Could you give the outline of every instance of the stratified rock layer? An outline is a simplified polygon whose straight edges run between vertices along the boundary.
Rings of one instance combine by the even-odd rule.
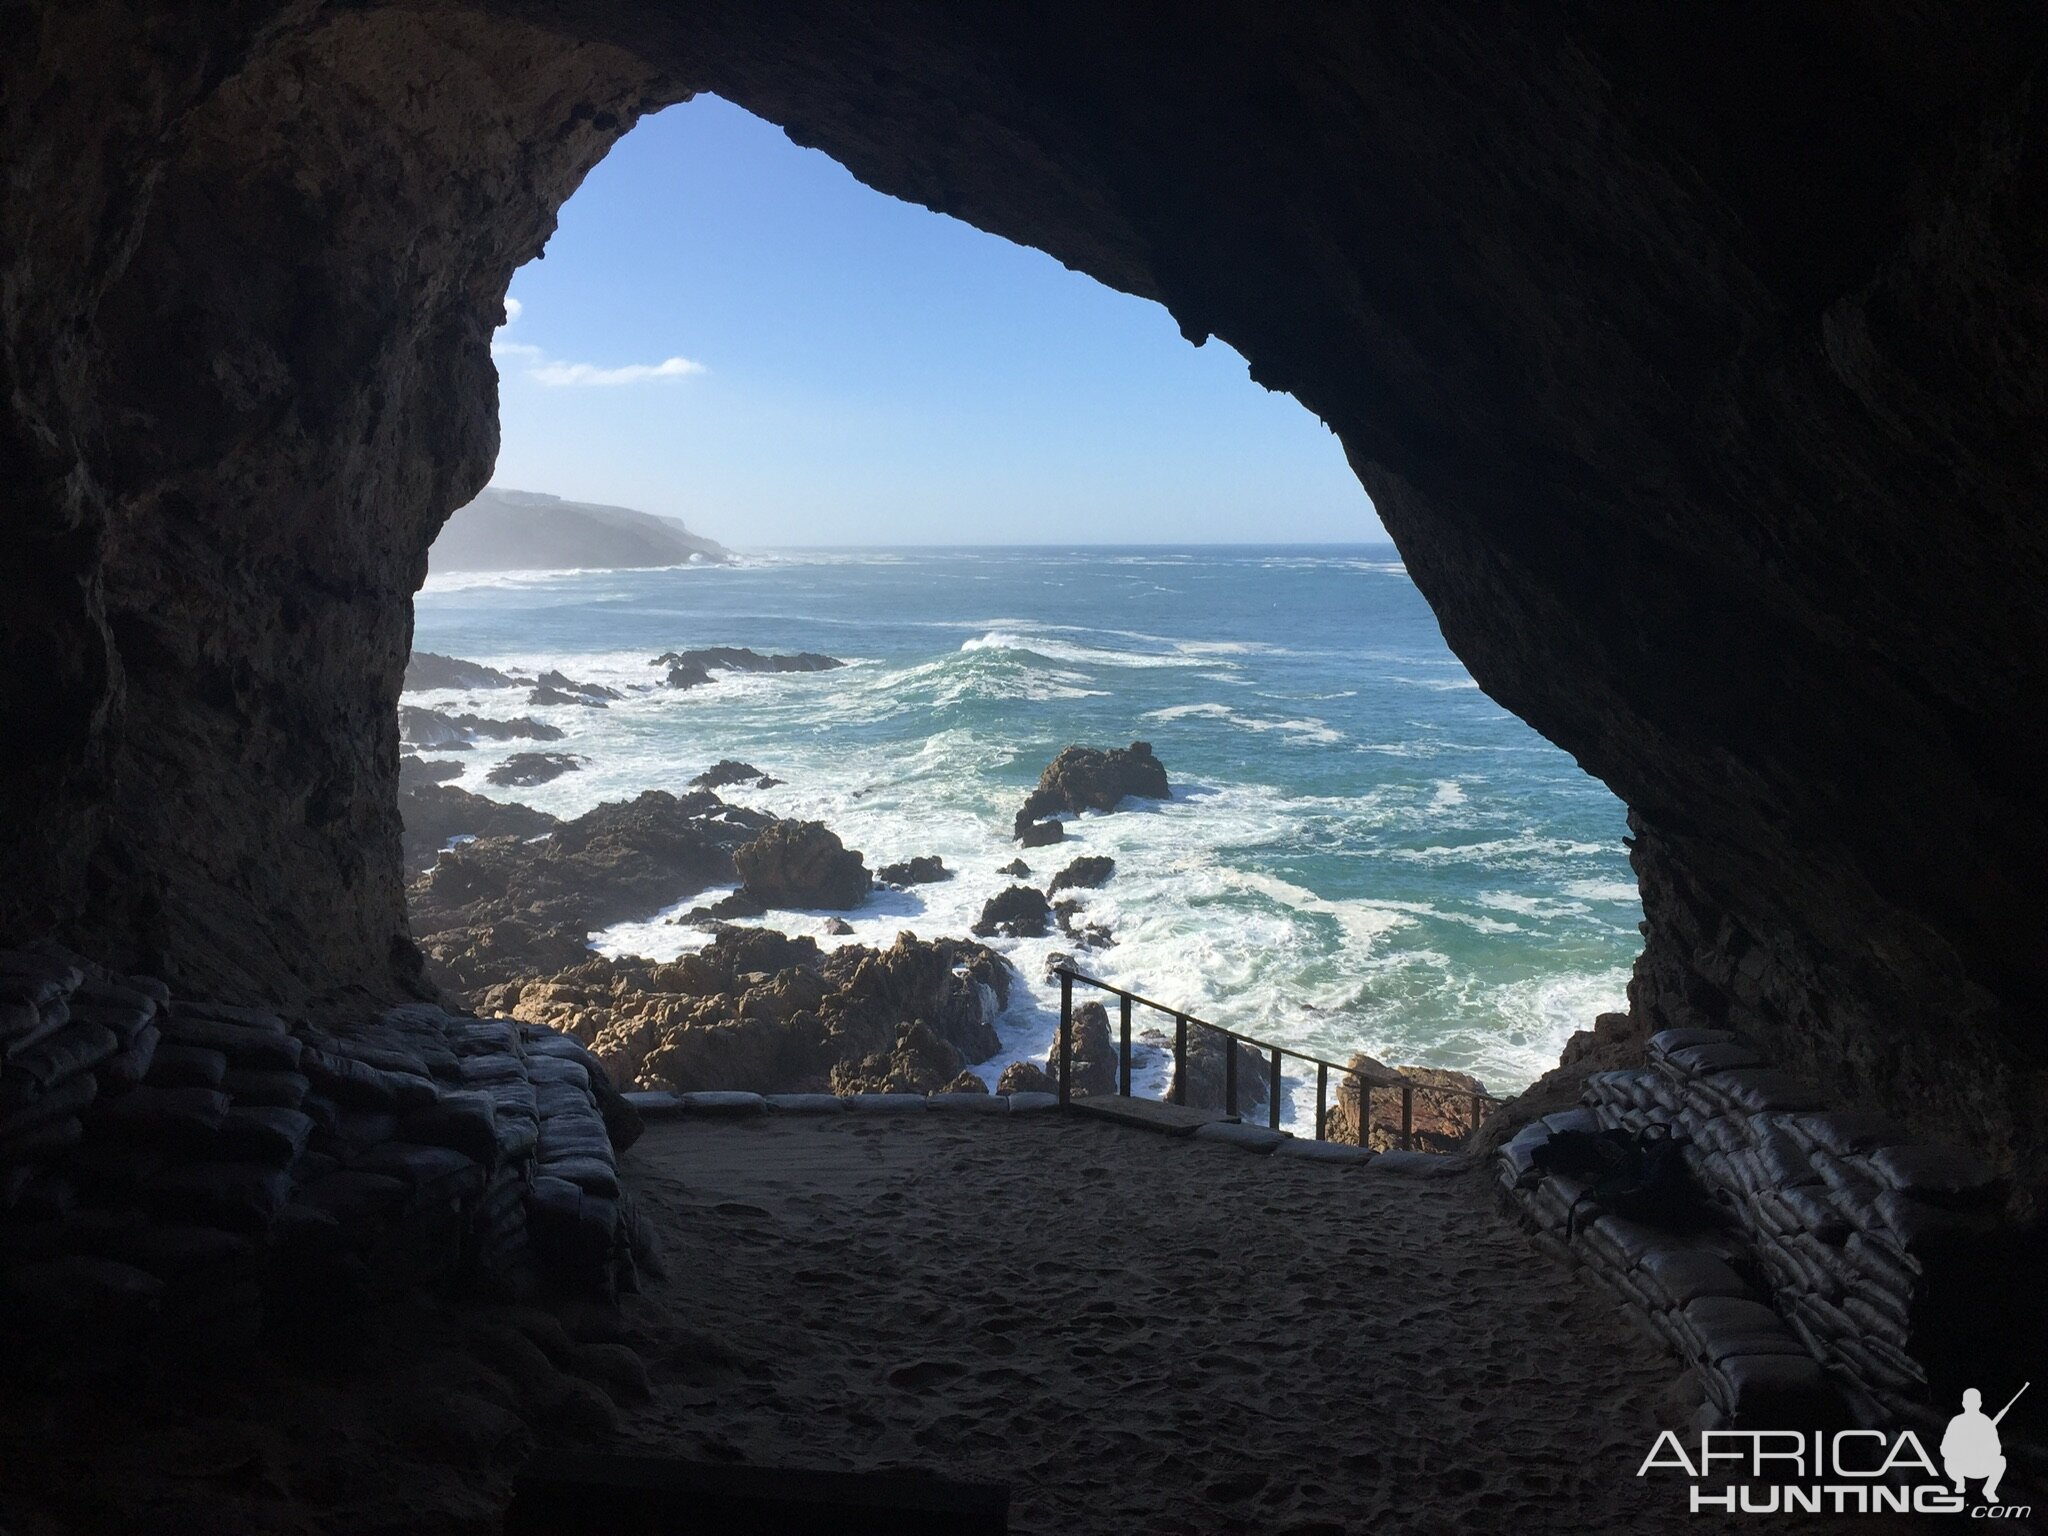
[[[0,765],[0,934],[46,934],[248,995],[361,984],[388,998],[425,986],[403,916],[393,708],[409,644],[407,606],[438,523],[486,481],[496,445],[489,343],[510,273],[540,249],[563,198],[639,113],[709,89],[780,124],[878,188],[960,216],[1166,306],[1191,340],[1218,335],[1332,426],[1454,648],[1488,692],[1559,742],[1631,804],[1649,931],[1632,1003],[1647,1025],[1728,1022],[1846,1097],[1879,1100],[2016,1168],[2021,1201],[2042,1179],[2048,808],[2033,779],[2047,745],[2048,529],[2036,513],[2048,462],[2048,194],[2040,86],[2048,22],[2037,6],[1668,8],[1222,6],[1195,28],[1071,0],[1020,13],[1001,7],[479,0],[474,6],[272,3],[165,7],[17,6],[0,68],[0,479],[12,499],[0,529],[0,700],[11,744]]]

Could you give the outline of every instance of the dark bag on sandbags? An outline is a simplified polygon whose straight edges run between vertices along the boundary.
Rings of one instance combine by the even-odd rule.
[[[1684,1139],[1671,1136],[1663,1126],[1651,1125],[1636,1131],[1614,1128],[1596,1132],[1566,1131],[1555,1134],[1531,1158],[1543,1171],[1584,1181],[1587,1187],[1567,1213],[1567,1239],[1574,1233],[1579,1205],[1590,1202],[1603,1212],[1656,1227],[1683,1227],[1697,1224],[1704,1204],[1683,1159]]]

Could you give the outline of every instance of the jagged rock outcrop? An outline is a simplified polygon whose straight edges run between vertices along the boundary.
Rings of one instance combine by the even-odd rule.
[[[771,823],[770,817],[725,804],[707,791],[678,796],[649,790],[630,802],[609,802],[540,836],[479,838],[446,851],[412,886],[412,917],[417,940],[446,983],[467,991],[517,974],[560,970],[585,954],[583,941],[594,928],[649,914],[736,875],[735,852]]]
[[[1116,1095],[1119,1084],[1119,1046],[1112,1034],[1106,1010],[1101,1002],[1092,1000],[1075,1005],[1068,1034],[1070,1090],[1074,1096]],[[1043,1070],[1056,1090],[1059,1072],[1060,1030],[1056,1025],[1055,1038]]]
[[[402,790],[399,798],[404,824],[404,849],[408,870],[418,873],[432,869],[441,851],[456,837],[530,839],[557,827],[557,818],[520,804],[497,801],[449,785],[426,783]]]
[[[1053,917],[1051,907],[1041,892],[1032,887],[1012,886],[988,899],[971,931],[979,937],[1041,937],[1050,930]]]
[[[1454,1070],[1412,1066],[1390,1068],[1366,1053],[1354,1053],[1347,1064],[1353,1074],[1334,1081],[1325,1121],[1326,1139],[1383,1151],[1401,1146],[1404,1082],[1412,1091],[1411,1145],[1414,1150],[1439,1153],[1454,1152],[1464,1145],[1489,1111],[1484,1105],[1475,1106],[1474,1096],[1486,1094],[1484,1083],[1470,1074]],[[1371,1085],[1368,1139],[1359,1141],[1359,1083]]]
[[[1225,1052],[1225,1038],[1212,1029],[1191,1026],[1188,1033],[1184,1095],[1181,1071],[1170,1072],[1167,1097],[1193,1108],[1228,1111],[1229,1104],[1228,1059]],[[1267,1104],[1270,1072],[1267,1056],[1242,1042],[1236,1044],[1238,1067],[1237,1113],[1247,1120],[1263,1120]],[[1172,1038],[1148,1032],[1147,1043],[1171,1052]]]
[[[761,781],[767,777],[761,770],[748,763],[732,759],[723,759],[690,781],[693,787],[716,791],[736,783]]]
[[[531,685],[532,679],[515,677],[484,665],[462,659],[429,652],[414,651],[409,655],[404,674],[403,687],[406,692],[458,689],[471,690]]]
[[[1035,1063],[1018,1060],[1006,1065],[999,1078],[996,1091],[1002,1094],[1028,1092],[1057,1093],[1057,1081]]]
[[[1077,745],[1064,748],[1045,769],[1038,784],[1016,815],[1014,832],[1021,839],[1054,814],[1090,811],[1111,812],[1126,798],[1171,798],[1166,772],[1148,743],[1139,741],[1126,748],[1100,749]]]
[[[876,880],[881,883],[900,887],[946,881],[952,878],[952,872],[946,869],[941,859],[936,856],[917,856],[908,860],[881,866],[875,873]]]
[[[1056,896],[1060,891],[1068,889],[1096,889],[1106,884],[1115,871],[1115,859],[1109,856],[1085,855],[1076,858],[1054,876],[1047,889],[1048,896]]]
[[[488,783],[509,787],[527,787],[545,783],[580,768],[587,759],[573,754],[551,753],[516,753],[490,769],[485,776]]]
[[[410,792],[434,785],[446,783],[463,775],[466,765],[456,761],[423,758],[408,752],[400,760],[398,782],[401,799]]]
[[[817,653],[763,654],[749,648],[715,647],[665,653],[651,661],[651,665],[667,667],[665,686],[678,689],[687,689],[715,682],[717,672],[786,673],[827,671],[844,667],[844,661]]]
[[[887,951],[852,944],[824,955],[813,941],[761,929],[726,927],[705,949],[673,963],[588,956],[558,972],[501,983],[477,993],[478,1005],[562,1030],[588,1042],[619,1078],[648,1087],[759,1091],[935,1091],[1000,1048],[991,1020],[1009,998],[1010,972],[1000,957],[979,945],[954,940],[922,941],[903,933]]]
[[[398,714],[401,739],[408,745],[429,750],[467,750],[476,739],[499,740],[525,739],[543,741],[560,740],[565,733],[560,729],[527,716],[499,720],[470,713],[450,714],[418,706],[400,705]]]
[[[600,703],[619,700],[624,694],[604,685],[588,682],[577,682],[558,670],[550,669],[540,673],[535,680],[537,694],[543,691],[576,696],[583,701]]]
[[[860,906],[872,886],[860,852],[845,849],[837,835],[821,822],[771,821],[754,840],[735,850],[734,861],[743,883],[742,894],[768,907],[850,909]]]
[[[1631,804],[1649,930],[1635,1009],[1661,1025],[1720,1015],[1835,1091],[1979,1145],[2029,1193],[2048,1180],[2039,1023],[2048,994],[2048,809],[2027,776],[2042,757],[2048,531],[2037,516],[2048,337],[2041,92],[2048,20],[2009,0],[1942,18],[1894,0],[1848,9],[1228,8],[1193,28],[1059,3],[1021,27],[998,8],[777,5],[480,0],[468,8],[312,3],[145,9],[112,7],[20,6],[0,66],[0,309],[2,568],[0,707],[17,747],[0,762],[0,934],[61,934],[106,957],[156,955],[246,996],[362,986],[392,998],[425,985],[405,928],[393,709],[409,645],[408,603],[438,524],[485,483],[496,449],[490,340],[510,273],[542,245],[562,200],[638,115],[706,89],[760,113],[882,190],[944,210],[1165,306],[1191,340],[1218,335],[1335,431],[1450,642],[1490,695],[1559,742]]]

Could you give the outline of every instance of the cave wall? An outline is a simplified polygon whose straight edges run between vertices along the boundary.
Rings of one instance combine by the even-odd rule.
[[[1219,335],[1336,430],[1454,647],[1481,683],[1628,800],[1648,923],[1632,1004],[1654,1024],[1733,1020],[1839,1092],[1977,1143],[2041,1183],[2048,817],[2040,791],[2048,550],[2037,509],[2048,463],[2048,163],[2041,117],[2048,20],[2019,4],[1752,8],[1494,5],[1165,8],[535,0],[336,6],[11,6],[34,40],[6,69],[0,356],[11,401],[0,457],[18,511],[2,537],[30,581],[6,617],[8,711],[30,745],[3,764],[7,844],[28,876],[0,895],[0,925],[142,952],[244,990],[416,986],[398,882],[390,712],[425,550],[441,517],[485,479],[495,444],[488,342],[505,284],[589,164],[647,107],[714,89],[832,154],[874,187],[968,219],[1168,307],[1191,341]]]

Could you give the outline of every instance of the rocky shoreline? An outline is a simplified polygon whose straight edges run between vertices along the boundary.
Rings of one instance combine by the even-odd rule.
[[[1038,879],[1020,858],[1002,868],[968,939],[899,933],[889,946],[849,944],[831,950],[771,928],[732,926],[780,911],[853,912],[875,893],[960,877],[931,855],[898,859],[873,870],[824,823],[783,818],[725,800],[720,792],[781,782],[754,763],[723,758],[675,793],[656,788],[567,819],[460,790],[433,759],[410,757],[401,784],[412,929],[433,980],[480,1011],[558,1030],[589,1046],[626,1087],[683,1092],[819,1093],[985,1091],[990,1081],[1043,1092],[1057,1059],[993,1063],[1003,1049],[993,1021],[1010,1000],[1014,976],[1007,960],[979,940],[1063,936],[1080,952],[1114,946],[1108,925],[1088,919],[1087,895],[1116,878],[1113,857],[1083,853]],[[1011,833],[1027,848],[1064,841],[1067,819],[1172,796],[1166,769],[1146,741],[1113,749],[1071,745],[1054,757],[1015,816]],[[709,944],[672,962],[592,952],[592,933],[677,909],[670,922],[709,930]],[[564,701],[602,705],[601,690],[550,670],[529,681],[451,657],[419,656],[413,666],[425,685],[552,688]],[[674,687],[699,686],[711,668],[768,672],[824,671],[842,664],[810,653],[784,657],[721,647],[663,654]],[[1418,1097],[1417,1135],[1426,1147],[1455,1145],[1476,1080],[1444,1073],[1443,1091]],[[1100,1005],[1086,1004],[1077,1019],[1077,1092],[1115,1092],[1115,1060]],[[1186,1102],[1223,1108],[1226,1064],[1221,1040],[1200,1029],[1191,1037]],[[406,736],[510,735],[537,721],[495,722],[408,708]],[[581,766],[570,754],[521,752],[487,777],[499,784],[540,783]],[[1240,1046],[1241,1112],[1262,1113],[1270,1091],[1266,1057]],[[1369,1145],[1386,1146],[1398,1132],[1398,1094],[1377,1097]],[[1331,1106],[1331,1136],[1356,1140],[1355,1094]],[[1147,1033],[1139,1049],[1155,1059],[1171,1042]],[[1361,1071],[1392,1077],[1376,1060],[1358,1056]],[[826,935],[850,935],[849,925],[828,919]],[[725,892],[684,910],[693,896]]]
[[[890,946],[845,945],[827,952],[811,939],[729,923],[782,910],[853,911],[875,892],[957,878],[938,858],[921,854],[873,869],[822,822],[785,819],[724,800],[719,791],[781,782],[756,765],[725,758],[675,793],[656,788],[568,819],[457,789],[445,760],[409,755],[401,780],[412,931],[434,981],[480,1011],[557,1029],[588,1045],[624,1085],[676,1091],[835,1092],[987,1091],[982,1069],[1002,1052],[993,1021],[1009,1001],[1015,975],[999,953],[970,939],[899,934]],[[1113,810],[1125,794],[1166,795],[1165,770],[1143,742],[1124,749],[1067,748],[1053,760],[1017,821],[1059,829],[1056,816]],[[1059,930],[1084,949],[1114,943],[1105,925],[1083,921],[1083,895],[1113,878],[1114,860],[1100,855],[1071,859],[1042,889],[1020,882],[991,893],[977,936],[1040,936]],[[619,922],[644,920],[722,887],[737,887],[670,920],[710,930],[709,945],[674,962],[594,954],[589,936]],[[547,670],[527,679],[452,657],[418,655],[409,674],[421,687],[520,688],[600,707],[616,694]],[[407,706],[401,733],[416,750],[463,750],[473,738],[556,740],[562,733],[533,720],[498,721]],[[699,687],[716,670],[782,673],[829,670],[843,663],[811,653],[784,656],[720,647],[663,654],[671,687]],[[568,753],[521,752],[486,776],[498,784],[538,784],[582,765]],[[1006,1072],[1044,1080],[1039,1064],[1016,1061]],[[1020,862],[1001,872],[1022,881],[1030,873]]]

